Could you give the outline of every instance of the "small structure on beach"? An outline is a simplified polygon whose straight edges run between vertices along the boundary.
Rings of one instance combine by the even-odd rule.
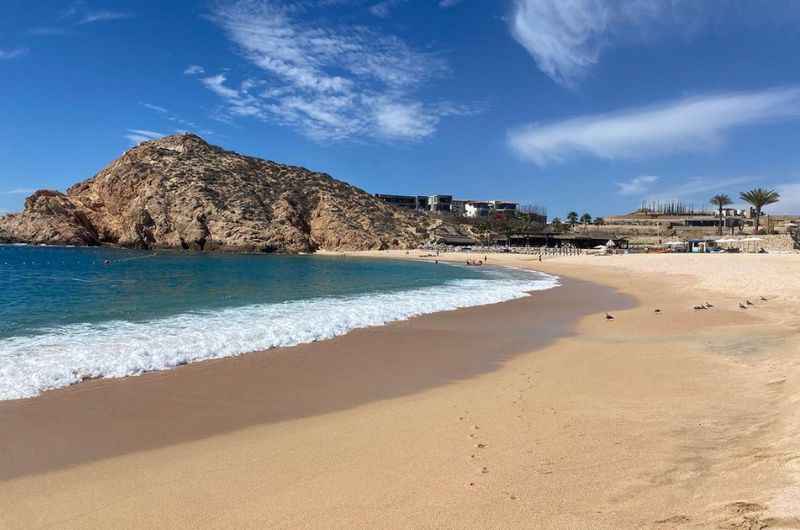
[[[628,240],[615,234],[592,231],[586,232],[559,233],[551,230],[546,230],[539,232],[510,234],[507,239],[509,247],[559,247],[568,246],[580,249],[592,249],[601,245],[607,247],[610,241],[614,247],[624,249],[628,247]]]

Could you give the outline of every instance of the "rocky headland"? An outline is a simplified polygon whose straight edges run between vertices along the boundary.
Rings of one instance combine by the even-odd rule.
[[[297,253],[319,250],[360,250],[416,247],[434,238],[439,231],[453,232],[454,228],[441,220],[390,206],[360,189],[321,173],[243,155],[211,145],[195,134],[179,134],[143,143],[131,149],[91,178],[69,188],[66,193],[48,190],[37,191],[27,198],[23,212],[0,217],[0,242],[61,245],[114,245],[142,249],[164,248]]]

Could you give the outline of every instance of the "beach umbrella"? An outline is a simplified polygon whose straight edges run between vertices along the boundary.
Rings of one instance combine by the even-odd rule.
[[[613,240],[609,240],[606,244],[607,247],[615,247],[616,245]]]

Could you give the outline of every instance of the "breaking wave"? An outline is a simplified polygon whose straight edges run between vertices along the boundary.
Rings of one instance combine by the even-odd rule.
[[[493,273],[493,278],[453,280],[439,286],[400,291],[291,301],[186,313],[144,322],[110,321],[98,324],[74,324],[45,329],[34,335],[13,336],[0,340],[0,400],[34,397],[45,390],[67,386],[89,378],[115,378],[136,375],[149,371],[169,369],[186,363],[233,356],[269,348],[289,346],[332,338],[357,328],[376,326],[425,314],[501,302],[526,296],[530,292],[558,287],[558,278],[540,273]]]

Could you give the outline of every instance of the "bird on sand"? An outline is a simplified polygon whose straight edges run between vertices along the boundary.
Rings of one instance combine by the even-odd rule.
[[[742,309],[747,309],[747,306],[740,302],[739,304],[739,308]]]
[[[754,305],[750,300],[746,300],[746,304],[749,305]]]
[[[614,320],[615,318],[614,316],[608,313],[605,314],[605,319],[608,320]]]

